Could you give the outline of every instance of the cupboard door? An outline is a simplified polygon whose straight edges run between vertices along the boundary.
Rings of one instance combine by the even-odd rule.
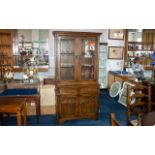
[[[81,97],[80,98],[80,115],[83,116],[91,116],[97,113],[98,109],[98,105],[97,107],[98,103],[98,96],[83,96]]]
[[[60,38],[60,46],[59,48],[60,52],[59,52],[60,70],[59,74],[60,76],[60,80],[75,80],[75,39],[73,38],[69,38],[71,37],[67,38],[63,37],[64,38]]]
[[[75,96],[60,96],[58,99],[58,113],[60,114],[59,117],[62,118],[68,118],[66,119],[75,118],[77,115],[78,111],[77,106],[78,102],[78,98]]]
[[[81,68],[81,80],[94,80],[96,79],[96,75],[95,70],[96,72],[97,56],[97,40],[94,38],[83,38],[82,41],[82,46],[81,57],[80,55],[81,59],[81,64],[80,62]]]

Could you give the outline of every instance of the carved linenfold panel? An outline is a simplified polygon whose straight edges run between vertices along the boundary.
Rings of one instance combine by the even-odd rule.
[[[59,106],[59,112],[61,113],[61,117],[64,116],[62,117],[67,117],[71,115],[73,116],[76,115],[77,111],[77,98],[75,97],[60,97],[59,100],[59,104],[58,102]]]
[[[63,115],[67,115],[65,116],[70,115],[75,115],[76,113],[76,104],[72,103],[68,104],[62,104],[61,107],[61,114]]]
[[[97,96],[88,96],[84,97],[81,97],[80,100],[80,110],[81,114],[89,113],[93,113],[97,112],[97,105],[96,107],[97,101]]]

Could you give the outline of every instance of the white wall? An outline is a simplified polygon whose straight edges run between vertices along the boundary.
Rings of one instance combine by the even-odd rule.
[[[113,60],[115,59],[111,60],[113,59],[108,59],[108,67],[107,65],[108,69],[107,67],[108,72],[110,70],[121,70],[123,64],[123,60]],[[124,40],[108,40],[108,46],[119,46],[124,47],[124,42],[125,44]]]

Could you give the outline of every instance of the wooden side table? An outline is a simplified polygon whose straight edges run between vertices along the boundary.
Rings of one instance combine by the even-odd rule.
[[[34,101],[36,105],[36,112],[37,122],[39,122],[40,110],[40,91],[36,88],[16,88],[12,89],[7,89],[1,93],[0,94],[0,98],[4,98],[9,99],[7,98],[13,99],[20,98],[24,100],[25,98],[27,101],[28,104],[29,102],[30,101]]]
[[[27,113],[26,104],[26,100],[22,98],[0,98],[0,113],[15,114],[17,114],[17,122],[18,126],[21,126],[22,124],[22,113],[24,116],[24,125],[27,125]]]

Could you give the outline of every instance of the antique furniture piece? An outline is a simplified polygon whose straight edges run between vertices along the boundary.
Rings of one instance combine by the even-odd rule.
[[[143,83],[137,83],[136,85],[135,83],[135,86],[131,86],[127,88],[127,122],[130,126],[130,124],[133,125],[140,125],[139,122],[139,121],[135,124],[135,121],[132,121],[132,116],[135,115],[136,115],[138,121],[140,117],[140,116],[144,114],[144,113],[151,112],[151,85],[146,85]]]
[[[117,81],[121,83],[122,84],[126,81],[128,81],[128,79],[133,77],[134,76],[127,73],[129,72],[122,71],[124,72],[118,71],[109,71],[108,74],[108,89],[110,89],[113,83]]]
[[[44,78],[43,80],[43,84],[46,85],[50,85],[55,84],[55,80],[51,78]]]
[[[31,102],[29,101],[34,101],[36,105],[36,109],[37,121],[39,121],[40,111],[40,93],[37,88],[16,88],[12,89],[8,89],[4,90],[1,94],[0,92],[0,100],[1,98],[13,100],[16,98],[18,98],[27,99],[27,103]]]
[[[54,32],[55,37],[56,57],[56,102],[57,120],[60,124],[66,120],[78,119],[87,118],[98,119],[99,103],[99,95],[98,72],[98,58],[99,42],[98,44],[100,33],[72,32]]]
[[[13,61],[12,56],[13,55],[12,50],[12,30],[6,29],[0,29],[0,80],[2,80],[4,75],[4,70],[7,66],[11,66],[13,65]]]
[[[17,114],[17,123],[19,126],[22,125],[22,112],[24,116],[24,125],[27,125],[27,115],[26,104],[26,100],[23,98],[12,98],[0,97],[0,114],[6,113],[7,114]],[[3,124],[3,121],[2,122]]]
[[[155,125],[155,111],[151,112],[150,112],[142,116],[141,121],[141,125],[144,126],[151,126]]]
[[[110,116],[111,126],[121,126],[121,124],[117,121],[115,117],[115,113],[111,113]]]

